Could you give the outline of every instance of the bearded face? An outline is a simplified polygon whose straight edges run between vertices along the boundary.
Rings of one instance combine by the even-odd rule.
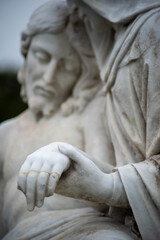
[[[26,60],[25,67],[25,84],[27,99],[29,107],[34,114],[40,114],[44,116],[49,116],[56,111],[59,106],[65,101],[70,94],[74,85],[77,80],[81,70],[81,66],[79,56],[71,46],[65,33],[54,34],[46,33],[42,33],[44,34],[39,34],[33,37],[28,53]]]

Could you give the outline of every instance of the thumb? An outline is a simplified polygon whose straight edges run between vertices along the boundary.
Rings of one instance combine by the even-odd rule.
[[[86,156],[82,155],[84,154],[76,148],[68,144],[66,145],[59,145],[58,147],[60,152],[65,155],[71,159],[75,162],[81,164],[82,164],[87,161],[87,160]]]

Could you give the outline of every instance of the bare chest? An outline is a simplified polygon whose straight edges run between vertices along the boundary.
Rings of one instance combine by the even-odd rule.
[[[39,148],[52,142],[58,142],[60,141],[69,143],[83,150],[83,135],[81,129],[81,124],[79,116],[74,116],[74,115],[67,118],[56,117],[52,119],[40,122],[36,125],[31,124],[27,126],[18,127],[17,131],[14,131],[14,136],[10,136],[10,137],[5,155],[4,164],[4,178],[7,180],[11,178],[17,174],[22,164],[25,160],[27,156]]]

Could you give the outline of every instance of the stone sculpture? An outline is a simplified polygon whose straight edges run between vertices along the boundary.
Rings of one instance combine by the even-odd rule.
[[[30,22],[35,24],[28,25],[29,30],[22,35],[22,52],[26,58],[25,63],[19,74],[20,81],[30,81],[23,84],[22,94],[27,93],[28,111],[15,119],[2,124],[0,131],[1,144],[0,153],[3,164],[3,174],[1,184],[4,188],[3,220],[8,232],[4,239],[124,239],[159,239],[160,235],[159,227],[160,223],[159,163],[160,159],[160,119],[159,50],[160,34],[158,26],[160,5],[159,1],[120,1],[114,2],[109,0],[92,1],[68,0],[70,12],[69,16],[65,1],[51,1],[35,12]],[[62,94],[60,99],[54,97],[56,92],[52,86],[57,86],[55,79],[62,80],[66,70],[69,82],[68,93],[62,88],[55,88]],[[59,195],[53,196],[54,191],[59,194],[77,199],[97,202],[96,209],[86,207],[86,202],[64,198]],[[34,206],[42,207],[30,212],[26,212],[24,195],[16,189],[16,176],[21,166],[18,181],[19,188],[27,197],[28,210],[33,210]],[[102,87],[99,82],[97,67],[95,63],[92,47],[94,51],[101,78],[105,85],[105,96],[98,90]],[[53,31],[46,26],[46,20],[51,15],[54,20],[50,22],[52,26],[58,26],[58,31]],[[36,91],[32,91],[33,82],[29,79],[37,80],[37,75],[41,84]],[[45,69],[49,69],[45,73],[53,80],[46,84],[45,79],[41,78]],[[73,57],[68,61],[55,61],[55,54],[58,58]],[[90,41],[90,45],[83,24],[79,19],[77,13],[84,22]],[[31,154],[29,153],[51,142],[53,142]],[[86,74],[86,63],[89,70],[91,75]],[[37,57],[40,62],[41,66],[34,61]],[[34,30],[35,25],[39,28]],[[44,25],[40,22],[42,18]]]
[[[132,235],[133,239],[155,239],[160,239],[160,192],[159,188],[160,172],[159,168],[160,158],[160,95],[159,73],[160,57],[159,53],[160,35],[159,27],[160,5],[159,1],[110,1],[68,0],[69,4],[73,11],[78,11],[85,23],[90,40],[95,53],[102,80],[105,82],[106,101],[105,116],[107,141],[112,145],[113,150],[112,153],[106,144],[106,148],[111,158],[106,158],[114,165],[113,173],[106,174],[98,169],[93,163],[92,159],[78,149],[65,143],[53,143],[37,151],[28,157],[21,169],[19,177],[19,186],[26,195],[26,185],[32,171],[36,171],[34,182],[41,173],[41,169],[38,165],[39,160],[50,165],[48,172],[48,183],[46,180],[46,189],[42,191],[45,196],[51,195],[55,191],[68,196],[90,200],[100,203],[105,203],[110,206],[109,214],[115,217],[125,214],[125,223],[129,226],[132,233],[134,232],[136,236]],[[130,239],[119,234],[115,236],[103,232],[103,239]],[[42,194],[36,183],[32,194]],[[36,202],[29,196],[28,201],[35,206]],[[57,153],[64,154],[64,157],[58,157]],[[119,211],[126,208],[126,212]],[[127,209],[131,210],[130,215]]]
[[[21,94],[23,98],[28,104],[29,108],[19,116],[1,124],[0,131],[1,147],[0,145],[1,179],[0,184],[2,189],[1,200],[1,236],[4,239],[43,239],[45,234],[45,240],[51,234],[57,238],[57,234],[65,235],[60,228],[64,227],[68,232],[68,225],[72,226],[75,219],[79,219],[79,223],[84,224],[82,215],[86,216],[86,221],[94,211],[84,202],[57,195],[52,198],[48,198],[45,202],[43,208],[37,209],[32,213],[28,212],[26,208],[26,202],[23,195],[17,188],[17,178],[18,172],[27,155],[47,144],[54,141],[61,141],[68,142],[88,152],[96,158],[102,160],[105,156],[105,144],[103,145],[105,137],[103,118],[98,117],[103,114],[104,97],[100,91],[102,86],[99,76],[99,73],[93,52],[87,36],[85,30],[83,22],[75,15],[70,18],[66,2],[62,0],[48,2],[34,12],[30,20],[26,29],[22,34],[21,51],[25,58],[25,62],[19,72],[19,80],[22,85]],[[98,137],[97,141],[102,143],[99,149],[97,142],[93,143],[91,140],[93,137],[93,127]],[[99,162],[98,165],[102,168],[106,167],[110,169],[110,165]],[[53,226],[48,230],[49,226],[48,222],[49,218],[54,219],[49,223]],[[89,119],[91,118],[94,118],[91,129]],[[38,226],[40,218],[45,225]],[[86,142],[85,149],[83,143]],[[104,151],[100,150],[104,147]]]

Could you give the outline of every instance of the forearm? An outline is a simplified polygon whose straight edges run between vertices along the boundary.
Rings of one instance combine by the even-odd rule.
[[[116,171],[116,172],[108,174],[106,174],[102,173],[101,180],[100,184],[99,182],[99,187],[97,187],[97,196],[91,197],[95,199],[93,200],[100,203],[105,203],[110,206],[119,207],[128,207],[129,205],[128,201],[123,184],[121,180],[120,175],[118,171]]]
[[[110,179],[111,185],[113,187],[108,188],[108,192],[111,192],[110,196],[106,196],[106,201],[108,205],[118,207],[127,207],[131,204],[132,200],[137,198],[137,202],[138,200],[138,196],[146,195],[151,196],[155,196],[155,203],[159,197],[159,188],[157,184],[158,181],[159,183],[160,177],[160,155],[155,155],[145,161],[133,164],[128,164],[117,169],[117,171],[108,175],[111,180]],[[159,206],[159,203],[156,203],[157,206]]]
[[[112,189],[110,189],[111,195],[110,193],[110,197],[107,202],[108,205],[116,207],[128,207],[129,205],[125,190],[121,179],[120,176],[119,172],[117,170],[116,172],[109,174],[109,176],[112,180]]]

